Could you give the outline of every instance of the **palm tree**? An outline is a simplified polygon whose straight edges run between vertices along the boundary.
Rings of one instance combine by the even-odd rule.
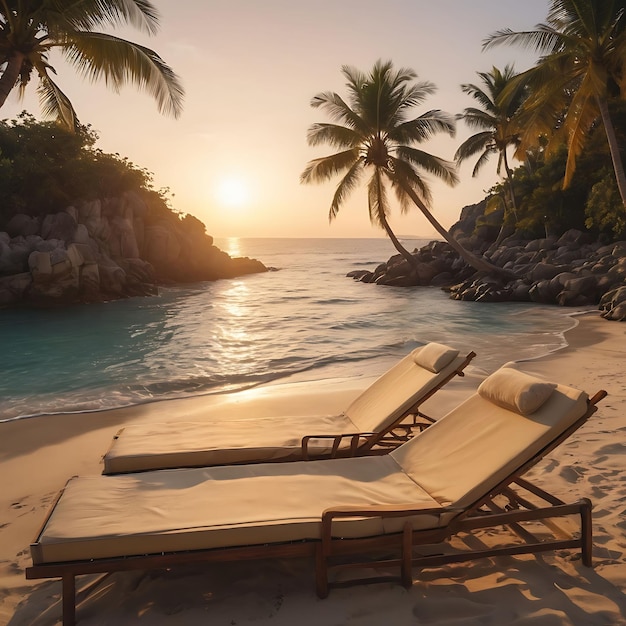
[[[575,170],[577,156],[581,153],[590,130],[597,119],[601,118],[606,133],[621,198],[626,207],[626,178],[617,140],[609,110],[609,101],[614,97],[626,98],[626,3],[622,0],[552,0],[546,22],[536,26],[534,30],[520,32],[504,29],[493,34],[484,41],[484,49],[503,43],[518,44],[535,50],[542,55],[535,66],[520,76],[530,81],[529,97],[524,107],[535,122],[529,126],[532,132],[554,130],[554,122],[558,119],[558,129],[553,144],[564,136],[568,147],[568,157],[563,186],[569,185]]]
[[[517,214],[517,205],[513,182],[513,173],[510,167],[507,150],[511,147],[518,149],[521,143],[520,128],[517,115],[525,97],[524,83],[518,83],[513,90],[507,89],[516,75],[512,66],[506,65],[503,72],[494,66],[490,72],[479,72],[483,87],[472,84],[461,84],[462,91],[471,96],[478,102],[479,106],[465,108],[462,114],[457,115],[457,119],[464,120],[469,127],[480,130],[460,144],[455,154],[456,164],[480,154],[471,175],[476,176],[492,155],[496,153],[498,157],[497,172],[500,176],[503,167],[509,187],[511,204],[514,213]]]
[[[155,33],[158,27],[158,13],[149,0],[13,0],[0,0],[0,107],[4,104],[10,92],[17,86],[22,94],[34,72],[39,78],[38,92],[45,116],[54,116],[69,129],[77,127],[77,116],[69,99],[50,76],[57,73],[49,62],[50,51],[59,49],[66,60],[91,81],[102,78],[117,91],[125,83],[132,83],[149,92],[156,100],[160,112],[178,116],[182,109],[183,90],[175,74],[156,53],[148,48],[111,35],[94,31],[99,27],[114,26],[129,23],[151,34]]]
[[[410,117],[411,110],[436,90],[431,82],[412,82],[418,77],[412,70],[403,68],[395,72],[391,62],[377,61],[369,75],[347,65],[342,68],[349,94],[349,104],[334,92],[320,93],[312,99],[311,106],[325,110],[336,123],[316,123],[309,128],[307,138],[310,145],[328,144],[341,150],[337,153],[310,161],[301,176],[303,183],[326,181],[337,174],[345,172],[336,189],[329,212],[330,222],[336,217],[342,204],[359,183],[366,172],[372,172],[367,185],[370,221],[385,231],[400,254],[415,268],[416,261],[397,239],[388,222],[390,212],[389,189],[394,191],[403,213],[409,211],[409,199],[418,207],[441,236],[469,263],[478,269],[492,271],[495,267],[470,253],[442,227],[426,206],[431,198],[430,190],[420,171],[432,174],[453,185],[458,180],[452,163],[420,149],[414,146],[440,132],[454,135],[454,118],[439,110],[432,110],[414,118]]]

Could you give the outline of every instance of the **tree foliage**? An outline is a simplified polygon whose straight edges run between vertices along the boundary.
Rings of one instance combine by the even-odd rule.
[[[315,108],[320,108],[328,114],[333,123],[318,123],[310,126],[307,139],[310,145],[328,144],[339,152],[310,161],[301,176],[301,182],[323,182],[341,174],[328,215],[333,220],[351,191],[368,175],[367,187],[370,222],[383,228],[396,248],[411,265],[415,266],[415,259],[402,245],[388,224],[392,205],[390,197],[393,193],[403,214],[415,205],[440,235],[475,269],[500,270],[467,250],[448,233],[429,210],[431,195],[425,175],[433,175],[450,184],[455,184],[457,180],[454,164],[429,153],[420,147],[423,142],[442,132],[452,136],[455,130],[454,119],[445,112],[435,109],[415,116],[415,107],[422,104],[435,90],[435,85],[426,81],[417,82],[417,76],[413,70],[405,68],[395,70],[391,62],[378,60],[368,74],[346,65],[342,69],[348,94],[347,101],[335,92],[323,92],[312,98],[311,105]]]
[[[529,237],[542,237],[548,235],[558,235],[571,228],[590,231],[594,236],[613,241],[626,236],[626,213],[618,190],[606,137],[602,124],[597,124],[592,128],[584,149],[578,157],[577,166],[569,186],[564,189],[562,183],[569,152],[565,143],[547,153],[540,149],[529,154],[526,164],[513,171],[513,179],[519,203],[517,218],[514,225],[516,231]],[[615,100],[611,106],[611,112],[620,146],[626,146],[626,105]],[[504,182],[493,187],[489,192],[492,197],[504,193]]]
[[[3,0],[0,4],[0,108],[9,94],[16,87],[23,93],[34,75],[38,80],[37,89],[44,115],[55,118],[66,127],[72,129],[78,126],[78,119],[69,97],[64,93],[56,82],[56,69],[50,65],[50,51],[58,50],[68,64],[74,67],[77,72],[91,81],[103,79],[107,85],[117,91],[125,84],[133,84],[153,96],[161,112],[178,116],[182,107],[183,89],[175,73],[152,49],[104,32],[122,25],[134,26],[152,35],[158,29],[158,12],[149,0],[29,0],[11,1]]]
[[[568,148],[563,185],[567,186],[572,182],[577,162],[597,121],[601,120],[608,140],[616,180],[624,206],[626,206],[626,176],[610,109],[611,100],[626,98],[626,3],[622,0],[551,0],[546,22],[537,26],[534,30],[517,32],[507,28],[495,32],[483,43],[486,48],[504,43],[521,45],[537,52],[541,55],[535,66],[523,73],[518,80],[524,80],[530,86],[529,95],[524,104],[525,144],[532,144],[540,134],[549,138],[549,145],[558,149],[564,141]]]
[[[0,121],[0,230],[14,214],[19,213],[35,216],[61,211],[71,205],[90,200],[117,197],[125,192],[132,191],[139,193],[148,201],[153,219],[160,218],[177,219],[182,218],[169,205],[165,190],[155,190],[151,173],[117,154],[108,154],[95,147],[98,136],[89,126],[80,126],[75,133],[64,129],[54,122],[37,122],[31,114],[21,113],[17,119]],[[200,230],[201,221],[190,217],[187,222],[190,228]]]

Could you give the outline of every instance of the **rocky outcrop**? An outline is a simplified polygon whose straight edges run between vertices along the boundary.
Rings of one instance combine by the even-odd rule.
[[[433,242],[412,253],[417,265],[414,269],[400,254],[392,257],[373,271],[352,271],[347,275],[359,281],[396,286],[431,285],[445,288],[453,299],[486,302],[517,301],[570,306],[599,306],[605,319],[626,320],[626,241],[605,245],[593,241],[587,233],[571,230],[558,237],[526,240],[514,234],[500,244],[489,244],[481,237],[477,246],[472,248],[468,237],[464,237],[464,245],[473,251],[480,253],[493,264],[510,272],[513,278],[476,271],[465,263],[446,242]]]
[[[156,217],[140,195],[128,192],[123,197],[89,202],[38,218],[22,214],[14,215],[0,234],[0,306],[23,305],[46,305],[98,301],[138,295],[155,294],[158,284],[208,281],[266,271],[262,262],[246,258],[233,258],[213,245],[213,239],[204,233],[201,223],[196,220],[186,223],[175,214],[161,211]]]
[[[601,316],[606,319],[620,321],[626,321],[626,286],[622,286],[608,292],[601,298],[599,307],[602,312]]]

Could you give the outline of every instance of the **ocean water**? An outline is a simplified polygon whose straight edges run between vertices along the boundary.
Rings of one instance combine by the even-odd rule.
[[[254,257],[278,270],[231,280],[162,288],[158,296],[47,310],[0,310],[0,421],[61,412],[94,411],[165,399],[211,393],[229,393],[271,381],[310,380],[322,385],[324,379],[378,375],[415,347],[432,340],[479,354],[472,364],[488,373],[508,360],[533,358],[564,346],[563,332],[573,325],[570,309],[516,303],[485,304],[453,301],[438,288],[394,288],[356,282],[345,275],[353,269],[372,269],[396,252],[387,239],[225,239],[215,243],[231,255]],[[409,249],[423,245],[424,240],[403,241]]]

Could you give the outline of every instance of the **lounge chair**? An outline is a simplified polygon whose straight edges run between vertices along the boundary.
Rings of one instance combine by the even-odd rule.
[[[408,587],[412,582],[412,565],[429,566],[483,557],[580,548],[584,565],[591,565],[591,502],[586,499],[568,505],[522,478],[526,471],[580,427],[596,411],[596,403],[607,394],[601,390],[590,401],[586,394],[570,387],[549,384],[511,368],[502,368],[484,381],[474,395],[420,434],[386,455],[304,462],[167,470],[110,476],[72,477],[51,510],[31,547],[33,565],[26,570],[26,578],[63,578],[63,625],[72,626],[75,619],[75,576],[128,570],[169,568],[188,562],[315,556],[317,595],[325,597],[330,586],[377,581],[381,578],[329,583],[329,572],[348,567],[398,567],[401,575],[392,577]],[[448,538],[499,525],[508,525],[524,542],[449,552]],[[529,522],[553,531],[556,517],[580,517],[580,537],[538,537],[522,526]],[[436,544],[437,555],[417,556],[416,547]]]
[[[431,343],[413,351],[378,379],[349,405],[344,413],[338,416],[277,417],[252,420],[208,420],[204,422],[176,422],[127,426],[118,432],[105,456],[103,473],[110,474],[158,469],[302,460],[344,456],[358,456],[387,451],[405,441],[414,429],[422,427],[428,417],[419,413],[420,405],[456,375],[462,376],[464,369],[475,355],[472,351],[465,357],[458,356],[458,351],[441,344]],[[399,427],[409,414],[420,417]]]

